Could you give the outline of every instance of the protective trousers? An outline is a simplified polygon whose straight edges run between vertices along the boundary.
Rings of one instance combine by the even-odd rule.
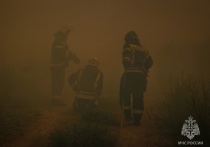
[[[138,122],[141,120],[144,108],[143,97],[143,95],[146,90],[146,75],[142,73],[132,72],[124,72],[121,78],[120,89],[120,102],[123,107],[125,117],[131,117],[133,116],[134,121]]]

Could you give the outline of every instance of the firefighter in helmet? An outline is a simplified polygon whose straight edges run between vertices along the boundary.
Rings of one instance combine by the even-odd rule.
[[[147,49],[143,46],[141,44],[136,33],[133,31],[129,31],[131,32],[126,33],[124,40],[125,42],[123,47],[122,58],[122,62],[124,69],[124,71],[121,78],[120,85],[120,103],[123,108],[124,118],[128,121],[133,121],[134,126],[135,125],[140,125],[140,121],[141,121],[144,108],[143,97],[146,90],[147,82],[147,78],[149,70],[152,67],[153,63],[152,57],[150,55]]]
[[[71,25],[70,24],[66,24],[60,28],[55,34],[55,38],[52,45],[51,54],[51,87],[52,103],[56,105],[65,105],[64,101],[61,98],[62,91],[64,86],[65,74],[65,70],[68,65],[68,61],[72,61],[77,64],[81,62],[80,61],[75,54],[68,50],[67,39],[72,29]]]
[[[84,110],[95,108],[98,106],[98,100],[102,90],[103,86],[103,74],[99,69],[99,63],[97,58],[96,57],[92,57],[94,58],[89,59],[88,63],[85,67],[80,69],[76,72],[70,75],[69,78],[69,83],[72,89],[74,90],[75,94],[75,98],[73,104],[74,109],[79,111]]]

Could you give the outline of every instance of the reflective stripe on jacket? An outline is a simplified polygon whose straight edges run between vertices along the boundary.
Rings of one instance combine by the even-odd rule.
[[[77,81],[75,82],[78,82],[74,84],[77,84],[77,89],[78,89],[75,94],[75,97],[83,99],[97,99],[98,95],[97,97],[97,92],[96,92],[98,84],[99,81],[102,75],[101,72],[98,71],[98,73],[94,82],[93,87],[93,91],[91,92],[89,92],[81,90],[80,85],[81,87],[81,78],[83,74],[83,70],[85,69],[81,69],[79,72]]]
[[[150,56],[148,51],[144,46],[132,44],[129,44],[124,47],[122,55],[122,60],[125,70],[125,72],[133,72],[146,73],[147,75],[148,70],[151,66],[152,64],[152,60],[151,56]]]

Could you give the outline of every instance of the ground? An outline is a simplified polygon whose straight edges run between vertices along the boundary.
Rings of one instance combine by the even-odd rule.
[[[51,133],[52,133],[59,128],[65,127],[66,124],[72,123],[76,122],[79,118],[78,113],[75,113],[72,108],[70,103],[69,105],[68,105],[64,107],[60,107],[50,106],[44,109],[43,110],[40,118],[34,122],[31,126],[27,127],[24,129],[24,133],[20,136],[16,138],[3,146],[7,147],[44,147],[49,146]],[[141,146],[144,147],[173,146],[173,145],[169,138],[167,140],[167,133],[162,133],[164,132],[157,129],[156,129],[152,123],[153,122],[149,123],[150,122],[147,116],[145,115],[140,126],[135,126],[128,124],[130,123],[125,122],[122,128],[118,127],[119,134],[118,139],[119,141],[118,146],[121,147],[129,147],[127,146],[137,147]],[[120,114],[120,106],[119,108],[119,116]]]

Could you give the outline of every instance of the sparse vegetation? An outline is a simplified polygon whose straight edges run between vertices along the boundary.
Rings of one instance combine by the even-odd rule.
[[[180,139],[187,139],[182,137],[181,135],[181,131],[184,121],[190,116],[192,116],[194,120],[196,120],[200,130],[200,136],[197,136],[193,139],[197,140],[201,140],[205,142],[206,144],[209,142],[208,138],[210,135],[210,123],[209,125],[210,119],[210,86],[208,82],[203,82],[199,80],[197,80],[190,78],[182,77],[177,79],[172,82],[168,93],[166,95],[164,102],[154,109],[152,111],[150,114],[150,118],[154,120],[159,127],[164,128],[170,131],[171,135],[171,137],[175,139],[177,141],[178,137]]]
[[[63,130],[57,131],[57,132],[53,134],[52,141],[53,141],[51,146],[56,147],[61,147],[59,146],[66,147],[72,146],[77,147],[85,147],[83,146],[90,147],[98,147],[96,146],[105,147],[112,147],[116,146],[116,135],[115,135],[113,130],[112,130],[108,127],[100,124],[92,123],[87,123],[83,122],[85,123],[77,123],[70,127],[71,128],[66,128]]]
[[[102,110],[98,109],[98,110],[87,111],[82,113],[81,117],[81,121],[84,122],[91,123],[95,123],[103,125],[114,126],[119,126],[119,119],[117,119],[117,117],[113,114],[115,113],[107,112],[106,112]]]
[[[97,146],[104,147],[112,147],[117,146],[117,141],[118,143],[117,137],[118,135],[117,126],[119,126],[119,121],[115,115],[106,110],[98,108],[99,109],[93,109],[81,113],[81,117],[79,121],[73,125],[67,127],[60,130],[58,130],[54,133],[53,134],[51,140],[52,140],[52,144],[51,145],[56,147],[61,146],[66,147],[70,146],[81,147],[85,146],[88,147],[93,147]]]
[[[28,127],[40,117],[41,117],[41,112],[40,108],[44,103],[46,106],[47,99],[45,98],[46,92],[45,93],[39,90],[45,86],[40,84],[42,79],[38,80],[35,78],[37,74],[33,72],[33,69],[26,71],[15,67],[10,65],[1,65],[0,68],[0,119],[1,117],[0,126],[0,144],[2,145],[5,143],[10,141],[23,133],[24,129]],[[31,66],[33,65],[28,65]]]
[[[25,109],[26,108],[20,109],[22,108],[16,109],[18,108],[13,108],[9,107],[2,110],[1,109],[0,116],[1,119],[0,124],[0,144],[2,145],[5,143],[9,142],[19,136],[23,134],[24,129],[28,127],[36,121],[41,115],[40,111],[37,109],[33,108],[29,108]]]

